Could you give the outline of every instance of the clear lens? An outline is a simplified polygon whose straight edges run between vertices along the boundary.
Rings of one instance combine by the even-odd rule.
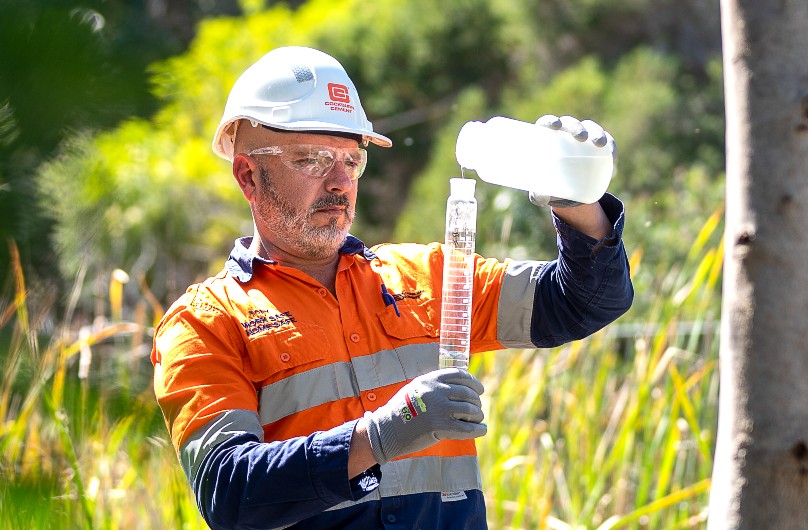
[[[337,160],[342,161],[346,171],[352,180],[357,180],[362,174],[367,164],[367,151],[361,148],[340,148],[311,144],[295,144],[297,145],[271,146],[252,150],[247,154],[252,155],[262,154],[279,156],[284,164],[289,168],[307,175],[321,178],[326,176],[334,166]]]

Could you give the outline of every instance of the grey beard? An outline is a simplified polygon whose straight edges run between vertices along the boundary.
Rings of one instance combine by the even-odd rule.
[[[351,207],[347,196],[343,195],[330,194],[316,201],[305,213],[280,197],[270,182],[270,177],[263,166],[260,173],[265,193],[259,202],[258,211],[264,221],[276,235],[282,237],[288,245],[297,249],[312,259],[323,259],[334,255],[340,248],[355,217],[355,212]],[[326,226],[318,227],[311,225],[311,217],[319,209],[331,206],[345,206],[348,223],[347,227],[339,227],[338,219],[334,219]],[[270,211],[266,206],[271,206],[274,211]]]

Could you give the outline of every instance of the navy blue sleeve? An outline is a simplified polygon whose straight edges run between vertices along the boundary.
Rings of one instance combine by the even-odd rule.
[[[537,282],[531,321],[531,341],[538,347],[552,347],[585,337],[599,330],[625,313],[632,304],[634,292],[630,277],[629,265],[622,239],[622,234],[625,216],[622,201],[607,193],[599,202],[613,226],[611,234],[598,241],[572,228],[554,215],[553,221],[557,231],[558,258],[550,262],[542,269]]]
[[[347,480],[348,453],[355,420],[330,430],[279,442],[262,443],[255,435],[246,433],[231,438],[215,447],[206,456],[192,485],[200,511],[212,530],[227,529],[263,529],[287,526],[323,511],[344,501],[357,500],[377,488],[381,477],[380,467],[376,465],[353,479]]]

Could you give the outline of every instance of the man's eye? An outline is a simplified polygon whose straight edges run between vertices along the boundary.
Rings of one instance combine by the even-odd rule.
[[[290,164],[297,169],[302,169],[313,166],[318,165],[318,158],[313,156],[300,156],[290,160]]]
[[[333,163],[334,158],[333,154],[327,151],[319,151],[316,161],[324,166],[329,166]]]

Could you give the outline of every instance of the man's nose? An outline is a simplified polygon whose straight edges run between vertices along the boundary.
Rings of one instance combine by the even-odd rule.
[[[334,162],[334,164],[325,177],[325,185],[329,191],[340,191],[344,192],[350,190],[354,184],[354,182],[351,178],[351,173],[345,166],[344,160],[339,159]]]

